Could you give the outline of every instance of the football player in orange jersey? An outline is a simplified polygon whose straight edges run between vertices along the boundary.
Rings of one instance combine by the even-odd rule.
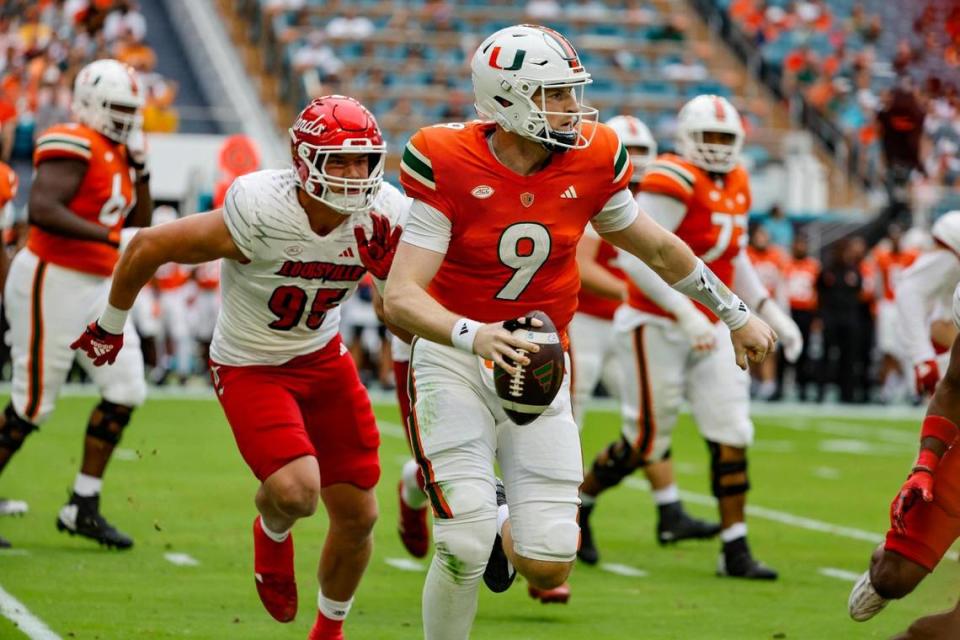
[[[58,394],[75,358],[69,344],[97,314],[107,295],[109,279],[123,243],[141,226],[148,226],[152,210],[140,122],[143,98],[132,68],[107,58],[85,66],[77,76],[73,99],[74,123],[54,125],[39,137],[33,154],[36,171],[29,198],[29,231],[26,247],[14,257],[5,289],[6,311],[11,330],[13,366],[12,398],[0,418],[0,471],[27,438],[52,413]],[[111,547],[128,549],[134,542],[109,524],[100,513],[99,504],[103,473],[134,408],[143,402],[146,390],[140,349],[131,347],[112,369],[96,369],[85,359],[79,360],[100,390],[103,399],[92,412],[86,432],[82,463],[71,497],[58,516],[57,529],[86,537]],[[128,326],[128,338],[138,345],[136,333]]]
[[[9,263],[9,257],[7,253],[7,246],[11,243],[7,236],[8,230],[12,235],[13,219],[13,200],[16,196],[18,185],[18,179],[16,174],[10,166],[0,161],[0,300],[2,300],[2,293],[6,279]]]
[[[574,369],[573,412],[578,425],[582,430],[586,404],[598,382],[602,379],[606,390],[619,396],[621,378],[615,357],[619,345],[615,338],[613,323],[615,312],[627,295],[626,275],[616,265],[617,249],[602,239],[588,226],[578,246],[577,259],[581,280],[578,310],[570,324],[571,358]],[[719,524],[706,522],[692,517],[683,509],[675,479],[672,462],[668,459],[643,465],[643,472],[650,483],[658,514],[656,536],[660,544],[674,543],[684,539],[713,537],[720,531]],[[657,157],[657,145],[649,129],[641,120],[629,115],[618,115],[607,122],[627,149],[634,170],[629,186],[631,194],[637,195],[645,167]],[[681,324],[695,350],[711,350],[715,344],[715,331],[705,315],[691,305],[690,316]],[[597,564],[599,556],[591,540],[583,540],[577,556],[587,564]],[[590,496],[583,494],[580,515],[582,525],[590,516]],[[582,532],[589,532],[589,528],[582,528]]]
[[[493,389],[493,364],[515,376],[530,360],[517,349],[535,352],[539,347],[505,329],[503,323],[539,308],[555,322],[562,342],[577,303],[576,247],[588,222],[604,238],[647,261],[667,282],[704,303],[733,327],[732,337],[739,364],[762,359],[775,344],[775,335],[681,241],[640,211],[627,188],[632,170],[626,150],[611,129],[596,122],[597,111],[583,105],[583,89],[591,80],[570,43],[559,33],[537,25],[505,27],[483,41],[471,60],[476,108],[485,121],[427,127],[412,136],[401,159],[401,183],[415,201],[384,293],[386,319],[418,336],[413,343],[410,364],[411,417],[410,436],[434,511],[434,554],[423,589],[423,620],[426,639],[467,639],[475,616],[480,578],[494,591],[506,590],[519,570],[536,590],[552,589],[564,583],[576,557],[579,534],[577,520],[578,490],[583,474],[578,432],[572,415],[568,374],[552,405],[534,421],[519,428],[507,418]],[[502,485],[493,476],[496,461],[503,475]]]
[[[754,431],[749,416],[749,374],[734,367],[727,326],[718,322],[714,325],[716,346],[712,351],[696,353],[680,325],[692,305],[639,260],[621,251],[620,264],[629,277],[628,304],[620,308],[615,320],[620,342],[622,437],[599,454],[581,489],[585,507],[603,491],[614,486],[647,461],[665,460],[670,456],[671,436],[683,398],[687,399],[710,452],[713,494],[719,499],[723,547],[717,573],[746,578],[775,579],[776,572],[754,559],[747,544],[744,510],[748,485],[746,451]],[[678,119],[678,155],[663,154],[645,170],[638,199],[641,208],[650,211],[665,228],[675,231],[727,286],[733,286],[781,336],[786,353],[794,360],[802,344],[796,324],[770,299],[743,250],[750,200],[747,174],[738,161],[744,134],[739,114],[725,98],[705,95],[694,98],[681,109]],[[592,540],[588,519],[581,514],[584,541]],[[716,310],[701,308],[715,322]]]

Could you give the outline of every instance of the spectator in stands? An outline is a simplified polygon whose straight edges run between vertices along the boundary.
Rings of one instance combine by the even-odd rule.
[[[562,14],[562,6],[555,0],[528,0],[525,10],[526,16],[531,19],[538,20],[545,20],[558,19]]]
[[[817,292],[824,329],[824,364],[817,401],[823,401],[826,384],[838,384],[841,403],[863,402],[866,397],[866,372],[863,367],[863,310],[864,304],[861,296],[863,289],[863,277],[861,269],[865,251],[862,238],[848,238],[841,241],[834,247],[832,259],[820,274],[817,283]]]
[[[688,82],[701,81],[707,79],[708,75],[707,67],[690,51],[686,51],[678,61],[668,63],[661,68],[661,74],[664,79],[672,81],[683,82]]]
[[[684,41],[688,27],[688,21],[686,17],[679,13],[671,14],[665,23],[651,29],[648,34],[648,38],[652,41]]]
[[[360,14],[358,8],[353,5],[348,5],[345,9],[343,15],[334,18],[326,25],[326,35],[330,38],[335,38],[357,40],[369,38],[375,32],[375,25],[369,18]]]
[[[794,238],[794,228],[792,223],[786,215],[780,204],[774,204],[769,211],[768,216],[764,224],[769,235],[771,242],[775,245],[785,248],[792,247]]]
[[[58,74],[54,77],[49,75],[43,79],[37,94],[37,106],[34,116],[34,139],[51,126],[57,123],[68,121],[70,117],[71,91],[64,74]]]
[[[137,41],[144,41],[147,33],[146,17],[139,11],[138,3],[133,0],[118,0],[111,11],[107,15],[104,21],[103,30],[104,37],[109,41],[118,40],[128,33]]]
[[[329,77],[338,75],[344,69],[344,64],[336,55],[334,51],[326,42],[325,34],[321,31],[317,30],[310,33],[307,38],[307,43],[296,52],[292,59],[292,65],[295,72],[299,74],[310,69],[317,69],[321,75],[321,79],[325,80]]]
[[[179,113],[174,104],[179,86],[174,80],[162,80],[147,84],[147,95],[143,111],[143,131],[148,132],[172,133],[178,129],[179,121]]]
[[[786,260],[785,253],[770,243],[770,237],[765,226],[761,223],[753,226],[749,236],[749,243],[746,250],[748,258],[753,265],[760,280],[772,299],[778,302],[782,308],[786,308],[782,279]],[[753,392],[754,397],[761,400],[770,400],[775,397],[777,390],[777,362],[775,358],[768,358],[758,364],[750,364],[755,382]]]
[[[820,262],[809,255],[807,238],[800,233],[793,241],[790,258],[786,263],[783,281],[792,317],[799,327],[803,340],[803,350],[797,362],[791,365],[785,359],[781,351],[778,367],[777,392],[773,399],[781,399],[783,392],[783,383],[786,370],[792,367],[795,373],[795,387],[798,401],[806,402],[809,384],[817,381],[816,368],[818,364],[814,350],[816,344],[823,340],[813,341],[813,334],[822,332],[822,324],[818,317],[817,283],[820,272]]]
[[[609,9],[604,3],[599,0],[577,0],[566,7],[566,14],[569,19],[573,21],[601,21],[606,19],[610,14]]]
[[[132,30],[121,30],[114,46],[114,58],[129,65],[139,72],[152,72],[156,66],[156,55],[153,49],[143,41],[136,38]]]
[[[912,171],[922,171],[920,156],[920,145],[925,116],[925,112],[907,79],[903,77],[895,88],[889,92],[876,116],[882,147],[884,160],[887,168],[887,188],[891,207],[895,210],[906,210],[906,195],[903,190],[910,178]]]

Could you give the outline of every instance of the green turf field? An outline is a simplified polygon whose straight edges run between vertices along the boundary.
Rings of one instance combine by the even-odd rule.
[[[916,452],[916,422],[794,415],[757,419],[758,441],[751,463],[752,503],[767,509],[750,519],[750,538],[756,555],[782,572],[779,582],[753,584],[714,577],[717,541],[687,543],[663,550],[654,543],[652,502],[638,480],[605,495],[593,517],[603,562],[618,570],[578,566],[572,578],[573,596],[569,606],[542,605],[529,599],[521,582],[499,597],[483,590],[473,639],[748,639],[777,638],[834,639],[887,638],[922,613],[950,607],[960,592],[960,571],[955,561],[946,561],[910,599],[894,604],[872,621],[859,625],[847,620],[846,601],[851,584],[842,572],[861,573],[874,542],[799,526],[836,525],[852,536],[885,531],[887,506]],[[82,431],[94,398],[65,398],[41,433],[32,437],[0,480],[0,495],[27,499],[32,510],[23,518],[0,518],[0,532],[14,542],[17,550],[0,553],[0,585],[62,638],[94,639],[133,638],[305,638],[314,616],[316,588],[314,572],[324,528],[322,515],[296,527],[301,614],[292,625],[276,624],[261,607],[253,586],[250,530],[256,482],[238,455],[216,401],[181,399],[151,400],[137,415],[107,476],[103,509],[108,518],[137,540],[130,552],[108,552],[54,530],[55,517],[78,468]],[[346,626],[350,639],[419,638],[422,573],[410,566],[395,531],[395,482],[406,453],[395,406],[378,407],[383,426],[381,515],[376,534],[376,550]],[[688,419],[683,419],[673,448],[681,488],[690,492],[689,509],[699,515],[709,515],[706,449]],[[616,416],[596,411],[589,416],[584,449],[589,458],[616,434]],[[8,619],[0,617],[0,638],[25,638]],[[188,554],[200,564],[179,567],[164,558],[167,553]],[[796,516],[787,523],[772,521],[785,514]]]

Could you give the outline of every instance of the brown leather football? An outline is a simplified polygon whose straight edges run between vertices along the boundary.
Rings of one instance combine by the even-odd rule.
[[[533,311],[526,314],[526,325],[514,320],[503,323],[505,328],[540,346],[539,352],[533,353],[521,352],[529,357],[531,364],[521,367],[517,375],[512,376],[498,366],[494,366],[494,380],[496,391],[506,415],[518,425],[524,425],[533,421],[548,408],[561,388],[565,371],[564,351],[559,335],[552,320],[542,311]],[[541,327],[532,327],[529,321],[535,317],[544,323]]]

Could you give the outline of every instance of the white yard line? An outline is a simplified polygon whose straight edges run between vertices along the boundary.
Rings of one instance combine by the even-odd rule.
[[[842,526],[755,505],[747,505],[746,512],[749,516],[768,520],[789,526],[867,542],[877,545],[885,539],[884,535],[851,527]],[[716,499],[712,496],[704,495],[681,490],[680,495],[682,499],[690,503],[711,506],[716,506]],[[624,485],[633,489],[649,492],[649,484],[645,481],[635,478],[626,478]],[[960,557],[956,551],[946,553],[945,558],[957,561]]]
[[[171,563],[178,566],[198,566],[200,562],[188,554],[182,553],[169,552],[164,554],[164,558]]]
[[[602,563],[599,568],[604,571],[618,575],[628,577],[646,577],[649,575],[647,571],[627,565],[616,563]]]
[[[425,566],[420,562],[407,558],[385,558],[385,563],[394,568],[404,571],[421,573],[425,571]]]
[[[14,548],[7,548],[3,549],[0,549],[0,557],[9,556],[29,556],[30,552],[26,549]]]
[[[19,601],[12,595],[0,587],[0,614],[8,619],[25,635],[32,640],[61,640],[60,636],[55,633],[41,620],[35,616]]]
[[[859,578],[861,574],[849,571],[831,567],[819,568],[818,573],[821,575],[828,577],[850,582],[856,582]]]

